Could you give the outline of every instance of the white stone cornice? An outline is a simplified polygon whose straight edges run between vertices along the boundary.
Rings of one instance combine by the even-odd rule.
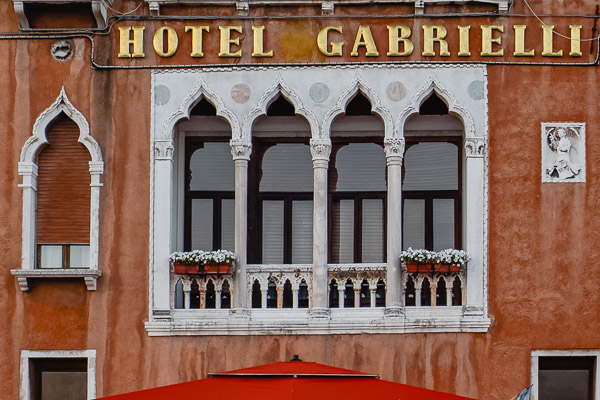
[[[234,160],[242,159],[243,160],[250,160],[252,149],[252,145],[251,141],[242,139],[231,139],[230,142],[232,156]]]
[[[310,147],[313,161],[324,161],[328,162],[330,157],[331,149],[331,140],[322,138],[318,139],[310,139]]]

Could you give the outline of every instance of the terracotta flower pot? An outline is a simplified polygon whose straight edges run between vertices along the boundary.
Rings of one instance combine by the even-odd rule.
[[[456,264],[452,264],[436,263],[434,266],[436,272],[448,273],[453,272],[459,272],[460,270],[460,266]]]
[[[209,262],[204,264],[203,269],[204,267],[204,273],[211,274],[217,274],[230,273],[231,271],[232,263],[230,262],[223,262],[219,263],[213,262]]]
[[[407,272],[412,273],[418,273],[416,272],[424,273],[431,272],[431,269],[432,263],[422,263],[412,262],[408,261],[410,262],[406,262],[407,270]]]
[[[188,265],[184,264],[174,263],[174,272],[177,274],[198,274],[199,272],[199,266],[198,264],[194,265]]]

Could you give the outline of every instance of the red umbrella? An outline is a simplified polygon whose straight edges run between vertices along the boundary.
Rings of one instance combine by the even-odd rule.
[[[220,373],[209,373],[208,378],[199,380],[102,398],[106,400],[149,400],[158,399],[196,400],[200,399],[251,400],[273,398],[287,400],[328,400],[342,397],[346,400],[363,400],[367,398],[375,398],[379,400],[469,400],[468,398],[378,379],[378,376],[316,363],[299,361],[280,362],[249,368]]]

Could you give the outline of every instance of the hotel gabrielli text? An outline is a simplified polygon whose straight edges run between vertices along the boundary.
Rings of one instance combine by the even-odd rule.
[[[597,1],[503,0],[6,0],[0,3],[0,82],[5,91],[0,101],[0,302],[5,310],[0,325],[0,398],[25,400],[92,399],[119,395],[181,399],[196,397],[250,398],[293,395],[397,398],[600,400],[599,342],[600,276],[597,272],[600,181],[599,53],[600,13]]]

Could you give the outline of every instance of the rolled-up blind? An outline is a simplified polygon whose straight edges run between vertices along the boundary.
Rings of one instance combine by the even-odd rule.
[[[46,134],[49,144],[38,154],[38,178],[36,236],[37,243],[89,243],[90,231],[90,181],[89,166],[90,156],[85,146],[78,142],[79,130],[77,124],[63,114],[49,129]]]

